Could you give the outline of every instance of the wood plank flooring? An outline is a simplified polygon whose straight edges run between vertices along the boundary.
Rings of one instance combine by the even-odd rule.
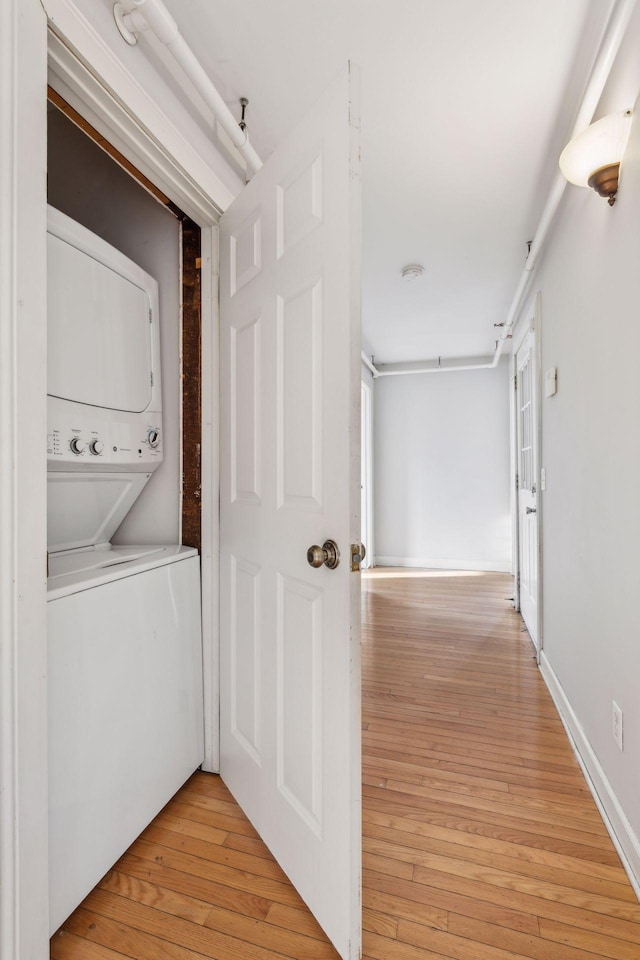
[[[535,663],[531,643],[509,601],[511,582],[507,575],[378,569],[363,577],[363,864],[364,870],[363,959],[376,960],[640,960],[640,907],[592,800]],[[186,784],[51,940],[52,960],[283,960],[335,960],[338,956],[219,778],[199,772]]]

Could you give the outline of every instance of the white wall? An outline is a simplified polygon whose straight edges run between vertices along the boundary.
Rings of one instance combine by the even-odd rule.
[[[593,192],[567,186],[557,223],[534,279],[534,289],[541,292],[542,370],[555,365],[558,370],[558,394],[542,402],[542,464],[547,476],[543,496],[543,669],[640,882],[640,560],[640,377],[638,370],[640,347],[640,117],[636,114],[623,168],[619,196],[613,209]],[[640,9],[635,14],[596,116],[637,105],[640,82]],[[620,752],[612,737],[612,702],[615,698],[624,713],[624,752]]]
[[[127,544],[178,543],[180,538],[181,374],[180,368],[181,334],[181,273],[180,226],[176,217],[138,184],[58,110],[52,107],[48,110],[48,194],[50,203],[88,228],[128,256],[158,281],[159,286],[163,416],[164,458],[114,537],[114,542]]]
[[[463,371],[446,373],[379,377],[375,382],[375,511],[376,561],[381,564],[509,570],[511,563],[508,364],[504,361],[494,370]]]

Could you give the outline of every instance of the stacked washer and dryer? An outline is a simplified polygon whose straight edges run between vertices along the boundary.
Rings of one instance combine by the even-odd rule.
[[[199,560],[196,549],[176,545],[114,546],[111,539],[163,458],[158,284],[129,258],[51,206],[48,211],[48,555],[50,928],[53,933],[203,760],[203,694]]]

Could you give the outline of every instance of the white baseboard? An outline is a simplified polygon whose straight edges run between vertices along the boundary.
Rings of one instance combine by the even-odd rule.
[[[405,557],[375,556],[375,565],[385,566],[455,570],[475,570],[493,572],[511,572],[511,560],[489,560],[445,559]]]
[[[636,894],[640,900],[640,842],[623,810],[613,789],[548,659],[543,651],[540,657],[540,670],[561,718],[595,801]]]

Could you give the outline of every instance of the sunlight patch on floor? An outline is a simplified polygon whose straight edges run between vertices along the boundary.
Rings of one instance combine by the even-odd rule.
[[[445,570],[440,569],[434,570],[400,568],[370,568],[362,571],[362,576],[366,578],[386,579],[405,578],[428,578],[475,577],[483,576],[486,571]]]

